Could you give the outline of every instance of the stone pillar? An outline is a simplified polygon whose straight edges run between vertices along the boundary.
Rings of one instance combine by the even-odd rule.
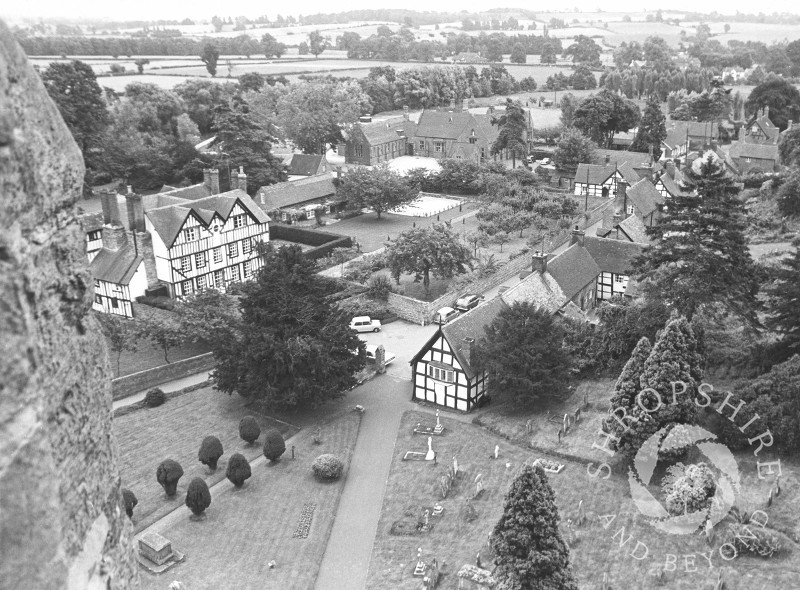
[[[0,248],[3,252],[0,317],[4,346],[0,361],[5,386],[0,407],[0,438],[3,458],[0,462],[0,584],[3,588],[126,589],[138,588],[138,567],[133,548],[132,525],[120,506],[120,481],[117,447],[111,425],[111,377],[106,348],[95,318],[90,312],[94,291],[83,252],[85,238],[77,229],[74,208],[82,196],[84,169],[81,153],[45,88],[5,24],[0,22],[0,201],[0,230],[16,227],[16,232],[0,231]],[[7,122],[13,132],[3,133]]]

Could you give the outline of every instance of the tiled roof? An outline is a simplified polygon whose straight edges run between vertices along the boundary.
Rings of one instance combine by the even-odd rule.
[[[397,140],[400,136],[410,137],[414,132],[416,125],[411,121],[407,121],[401,117],[389,119],[384,121],[369,123],[357,123],[364,135],[371,145],[380,145]]]
[[[606,165],[605,158],[608,157],[610,165],[621,164],[626,162],[636,167],[643,167],[650,164],[650,157],[648,153],[623,150],[601,149],[595,149],[595,164],[602,165]]]
[[[603,183],[615,172],[615,165],[600,165],[580,163],[575,174],[575,182],[586,183],[593,185],[599,185]]]
[[[294,181],[281,183],[261,187],[256,194],[255,200],[258,206],[264,211],[269,212],[286,207],[290,207],[310,201],[322,198],[333,196],[336,191],[332,177],[325,175],[320,175]]]
[[[292,175],[311,176],[317,174],[325,156],[320,155],[306,154],[293,154],[289,167],[288,174]]]
[[[185,187],[172,189],[173,190],[164,190],[164,188],[171,188],[166,186],[162,188],[159,195],[178,197],[183,199],[194,200],[203,198],[211,195],[211,191],[203,182]]]
[[[631,215],[619,223],[619,229],[631,242],[635,242],[643,244],[648,244],[651,242],[651,238],[647,235],[645,225],[639,217],[635,215]]]
[[[650,181],[646,179],[641,179],[626,190],[627,198],[633,202],[643,216],[646,216],[657,210],[658,204],[662,204],[664,200],[660,193]]]
[[[673,196],[688,196],[692,193],[682,188],[676,180],[679,177],[679,172],[676,171],[676,179],[669,176],[666,172],[661,175],[659,179],[663,184],[669,194]]]
[[[779,152],[777,144],[765,144],[738,142],[735,142],[730,145],[729,153],[732,158],[736,159],[744,157],[777,161]]]
[[[757,125],[768,139],[775,140],[779,134],[779,130],[765,114],[760,116],[755,116],[748,122],[747,127],[748,129],[755,125]]]
[[[416,129],[415,136],[418,137],[448,139],[457,139],[466,128],[471,125],[475,127],[479,125],[472,114],[466,111],[435,111],[426,109],[421,115]]]
[[[500,297],[495,297],[489,301],[460,316],[441,327],[441,331],[447,340],[457,360],[469,377],[473,377],[475,373],[470,361],[475,359],[467,360],[465,337],[480,339],[484,334],[484,328],[490,324],[507,305]]]
[[[500,296],[509,305],[518,302],[530,302],[541,308],[554,313],[566,304],[568,300],[555,278],[546,271],[544,275],[539,272],[533,272]]]
[[[93,278],[99,280],[122,285],[128,284],[143,260],[142,256],[137,255],[132,244],[127,243],[115,251],[103,247],[92,260],[90,267]]]
[[[98,230],[102,228],[104,224],[103,221],[103,216],[102,212],[97,212],[95,213],[89,213],[83,214],[78,217],[78,220],[82,229],[86,233]]]
[[[601,270],[588,251],[577,243],[575,243],[548,262],[547,272],[553,276],[567,299],[571,299],[600,274]]]
[[[640,255],[646,244],[606,238],[587,236],[584,239],[584,246],[601,271],[627,275],[631,274],[633,260]]]
[[[673,149],[679,146],[686,144],[687,140],[687,130],[686,126],[680,125],[674,125],[667,128],[667,134],[663,142],[666,146]]]

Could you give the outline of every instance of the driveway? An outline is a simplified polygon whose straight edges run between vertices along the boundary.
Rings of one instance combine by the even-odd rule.
[[[407,380],[411,378],[409,362],[414,355],[421,349],[424,344],[436,331],[438,326],[434,324],[423,326],[406,322],[401,319],[384,325],[379,333],[362,333],[358,336],[367,343],[375,345],[383,345],[386,350],[396,355],[396,359],[387,367],[387,374]]]

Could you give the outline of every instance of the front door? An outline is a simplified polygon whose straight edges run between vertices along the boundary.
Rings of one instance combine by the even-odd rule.
[[[438,382],[434,384],[435,398],[435,403],[439,405],[446,406],[446,395],[448,392],[449,387],[443,383]]]

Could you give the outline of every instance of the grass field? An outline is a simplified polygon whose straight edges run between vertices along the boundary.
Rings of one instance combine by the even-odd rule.
[[[574,528],[575,536],[571,541],[571,561],[581,589],[598,589],[605,572],[613,588],[647,590],[662,588],[681,590],[711,589],[720,570],[728,590],[795,587],[800,572],[796,542],[789,538],[799,539],[796,465],[784,465],[783,493],[768,510],[763,503],[770,484],[757,481],[752,456],[738,457],[746,493],[737,502],[748,509],[763,508],[770,515],[769,527],[786,534],[783,538],[788,551],[770,560],[740,557],[733,561],[723,561],[717,551],[723,542],[724,530],[718,534],[710,548],[701,537],[662,534],[646,523],[630,499],[629,488],[623,466],[613,463],[614,474],[607,481],[588,477],[585,461],[602,462],[602,453],[590,450],[603,409],[610,382],[591,382],[584,385],[593,400],[584,420],[558,447],[554,424],[543,426],[541,412],[535,417],[534,438],[549,448],[533,450],[525,444],[514,444],[482,428],[444,417],[445,435],[435,438],[433,447],[442,458],[438,465],[400,460],[405,450],[419,450],[425,442],[410,431],[417,422],[429,422],[431,417],[410,411],[404,417],[398,436],[370,569],[368,588],[378,590],[418,588],[418,580],[412,577],[417,548],[422,546],[424,559],[437,557],[444,575],[438,587],[451,590],[457,587],[456,571],[465,563],[475,564],[475,555],[480,551],[483,564],[492,564],[485,542],[501,512],[504,494],[514,474],[525,462],[542,456],[557,460],[566,466],[560,474],[548,475],[560,510],[562,535],[570,540],[566,519],[576,519],[578,502],[583,501],[588,523]],[[434,527],[430,533],[401,536],[391,533],[392,527],[410,529],[437,500],[446,508],[442,518],[432,520]],[[455,455],[462,474],[447,499],[442,500],[437,483]],[[469,502],[477,513],[474,522],[465,522],[467,499],[475,493],[474,478],[482,473],[485,488],[481,498]],[[496,421],[521,426],[530,417],[519,413],[499,415]],[[630,556],[638,541],[647,547],[647,557],[639,561]],[[670,556],[675,554],[677,567],[657,578]],[[578,451],[585,459],[573,460],[558,454]],[[491,459],[496,444],[500,447],[500,460]],[[711,565],[701,556],[711,551]],[[610,526],[603,527],[612,514],[616,516]],[[620,536],[630,540],[620,546]],[[583,388],[576,395],[582,400]],[[598,516],[609,515],[604,522]],[[480,420],[489,421],[485,413]]]
[[[225,480],[202,519],[180,518],[160,530],[187,559],[164,576],[141,575],[142,590],[162,590],[170,580],[179,579],[191,589],[211,589],[234,588],[238,590],[274,589],[289,590],[306,590],[313,587],[334,519],[346,476],[334,483],[319,483],[312,475],[310,465],[315,457],[324,453],[333,453],[349,463],[359,429],[360,415],[350,412],[326,424],[322,430],[322,444],[314,445],[312,432],[303,433],[294,440],[297,460],[290,460],[289,450],[277,464],[261,462],[253,467],[253,476],[238,490]],[[293,538],[304,506],[313,503],[315,507],[307,538]],[[270,560],[276,563],[274,570],[268,567]]]
[[[246,415],[253,415],[258,419],[262,429],[261,445],[265,431],[272,428],[280,430],[285,439],[296,433],[297,429],[245,408],[241,397],[227,395],[208,387],[173,398],[157,408],[146,408],[114,419],[113,426],[120,450],[120,468],[123,487],[131,489],[140,501],[135,509],[133,522],[137,531],[148,526],[183,503],[187,486],[194,477],[203,477],[209,485],[224,479],[229,457],[238,451],[251,460],[262,454],[260,443],[250,446],[239,438],[238,427],[240,419]],[[168,458],[178,461],[184,470],[175,498],[168,500],[156,479],[156,470],[161,461]],[[216,471],[212,472],[198,461],[197,454],[203,438],[209,435],[217,436],[222,443],[224,451]]]

